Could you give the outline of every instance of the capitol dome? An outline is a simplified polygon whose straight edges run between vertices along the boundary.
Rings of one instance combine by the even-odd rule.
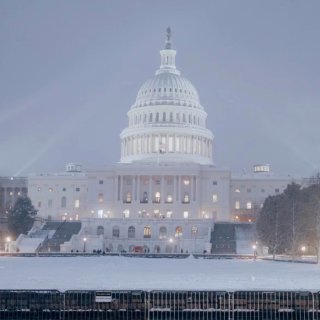
[[[181,75],[176,68],[175,61],[176,52],[171,46],[171,32],[168,27],[165,49],[160,51],[161,59],[161,64],[154,77],[146,81],[139,90],[135,102],[128,112],[129,126],[123,130],[120,136],[122,141],[120,162],[127,163],[138,161],[148,162],[152,161],[181,162],[193,162],[201,164],[212,164],[213,135],[205,126],[207,115],[200,103],[197,91],[190,81]]]

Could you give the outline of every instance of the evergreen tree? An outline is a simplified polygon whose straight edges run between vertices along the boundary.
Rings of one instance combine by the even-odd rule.
[[[30,198],[26,197],[19,197],[13,207],[9,212],[8,217],[8,226],[11,233],[16,237],[22,234],[26,234],[32,227],[37,211],[33,206]]]

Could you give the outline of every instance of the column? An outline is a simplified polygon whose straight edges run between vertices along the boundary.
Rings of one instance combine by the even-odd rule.
[[[148,203],[152,203],[153,196],[152,193],[152,176],[149,176],[149,186],[148,199]]]
[[[164,203],[164,176],[160,176],[160,191],[161,189],[160,198],[160,203]]]
[[[177,199],[177,180],[176,178],[178,177],[174,176],[173,177],[173,196],[172,194],[173,198],[173,201],[174,203]]]
[[[141,182],[141,178],[138,174],[136,184],[137,197],[137,201],[140,203],[141,198],[140,193],[140,186]]]

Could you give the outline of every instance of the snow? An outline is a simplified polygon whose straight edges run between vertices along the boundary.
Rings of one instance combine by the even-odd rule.
[[[292,290],[315,291],[320,290],[320,267],[314,264],[293,263],[258,260],[217,260],[186,258],[188,259],[156,259],[101,256],[93,257],[0,257],[0,289],[57,289],[62,291],[67,290],[117,290],[121,289],[134,290],[276,290]]]

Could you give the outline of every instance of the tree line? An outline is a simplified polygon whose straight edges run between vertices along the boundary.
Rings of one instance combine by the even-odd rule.
[[[320,232],[319,228],[320,216],[320,181],[319,176],[310,179],[310,186],[303,188],[295,183],[289,184],[282,194],[270,196],[266,199],[258,217],[256,225],[257,235],[261,243],[265,246],[269,247],[269,252],[273,254],[286,254],[297,255],[302,253],[301,251],[304,246],[306,253],[313,254],[317,254],[319,249],[319,238]]]

